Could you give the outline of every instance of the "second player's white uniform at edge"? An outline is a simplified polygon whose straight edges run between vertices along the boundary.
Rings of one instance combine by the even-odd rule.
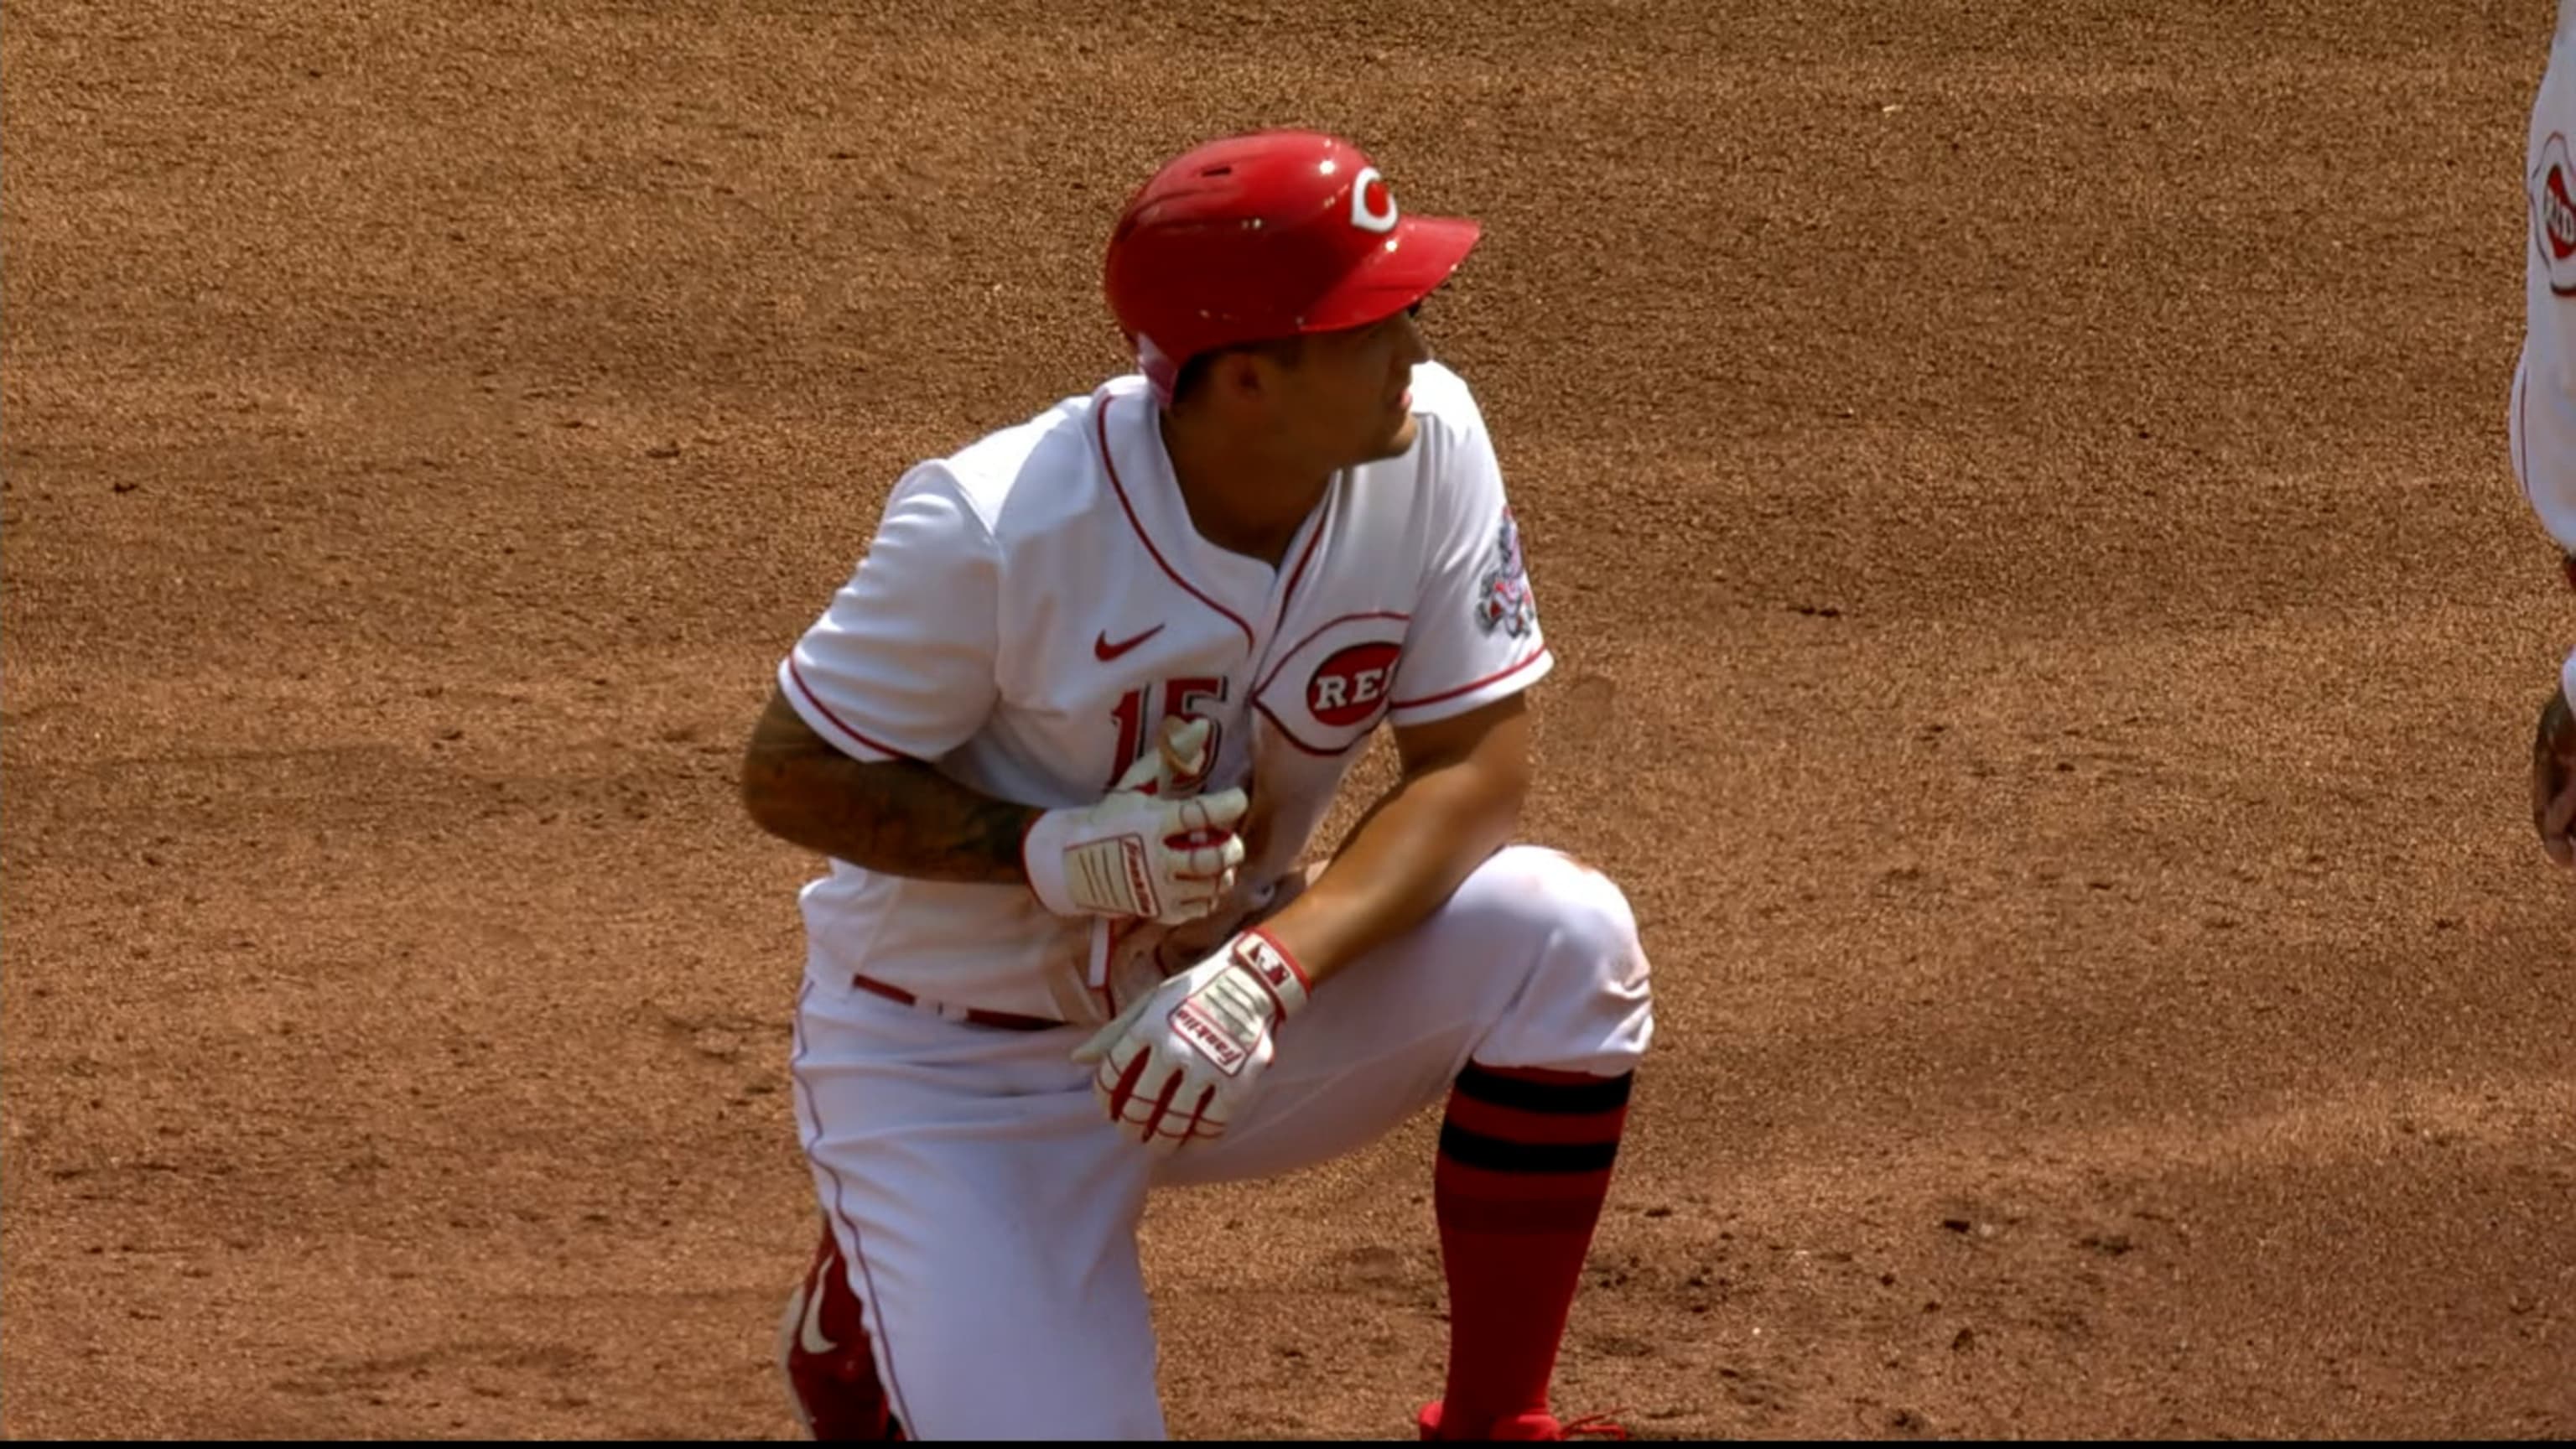
[[[1024,887],[907,880],[838,863],[803,893],[809,952],[793,1064],[797,1115],[834,1237],[858,1289],[887,1399],[915,1436],[1160,1437],[1154,1344],[1133,1238],[1149,1184],[1266,1176],[1354,1149],[1438,1100],[1468,1063],[1616,1077],[1633,1069],[1651,1039],[1646,963],[1626,901],[1608,880],[1555,851],[1516,846],[1490,858],[1428,923],[1337,976],[1286,1026],[1257,1098],[1225,1137],[1164,1157],[1143,1152],[1104,1118],[1068,1045],[1113,1014],[1112,996],[1181,966],[1304,882],[1293,875],[1346,772],[1380,723],[1434,721],[1526,689],[1551,667],[1492,444],[1468,387],[1446,368],[1425,364],[1413,377],[1419,439],[1405,455],[1345,471],[1276,567],[1204,543],[1183,506],[1143,378],[1120,379],[906,475],[854,576],[778,669],[782,694],[815,732],[858,759],[912,757],[1000,799],[1055,807],[1098,800],[1175,714],[1214,722],[1208,791],[1243,785],[1255,796],[1238,888],[1225,907],[1157,949],[1157,927],[1125,933],[1104,969],[1090,922],[1049,915]],[[963,1019],[968,1009],[1067,1022],[1066,1030],[998,1031]],[[906,1005],[860,979],[917,997]]]
[[[2526,338],[2513,386],[2509,422],[2512,461],[2518,481],[2545,528],[2563,549],[2576,556],[2576,160],[2571,160],[2571,141],[2576,141],[2576,14],[2562,4],[2547,67],[2529,121],[2525,173],[2528,206],[2526,256]],[[2563,687],[2576,700],[2576,654],[2564,664]]]

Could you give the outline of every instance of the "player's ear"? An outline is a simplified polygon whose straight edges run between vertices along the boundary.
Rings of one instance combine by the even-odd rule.
[[[1212,390],[1223,394],[1233,403],[1258,405],[1276,393],[1278,364],[1264,349],[1243,348],[1229,351],[1214,359],[1211,369]]]

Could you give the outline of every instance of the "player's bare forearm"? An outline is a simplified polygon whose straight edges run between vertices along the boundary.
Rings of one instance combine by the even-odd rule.
[[[1516,696],[1457,720],[1398,734],[1407,757],[1404,775],[1360,820],[1315,882],[1266,925],[1315,983],[1320,983],[1364,953],[1418,925],[1440,907],[1489,855],[1511,842],[1529,779],[1529,727],[1521,702]]]
[[[914,760],[863,762],[836,749],[812,730],[783,698],[774,694],[746,749],[741,772],[742,799],[751,819],[770,835],[871,870],[913,878],[972,883],[1024,883],[1021,842],[1038,810],[987,797]]]

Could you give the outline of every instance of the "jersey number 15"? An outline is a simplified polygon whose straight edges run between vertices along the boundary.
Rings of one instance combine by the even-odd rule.
[[[1163,718],[1195,719],[1202,704],[1225,702],[1228,682],[1224,678],[1192,677],[1167,680],[1129,690],[1118,701],[1112,714],[1119,727],[1117,751],[1107,779],[1111,789],[1150,745],[1149,720],[1157,730]],[[1176,790],[1187,793],[1204,783],[1220,753],[1223,722],[1209,715],[1210,725],[1203,768],[1193,776],[1175,782]],[[1159,692],[1163,703],[1159,710],[1149,710],[1152,696]]]

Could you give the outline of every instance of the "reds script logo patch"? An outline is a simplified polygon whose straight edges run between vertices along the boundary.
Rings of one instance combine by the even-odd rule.
[[[2538,162],[2528,181],[2534,247],[2553,294],[2576,295],[2576,192],[2572,192],[2567,142],[2562,134],[2553,133],[2543,142]]]
[[[1359,745],[1385,716],[1393,698],[1408,618],[1399,612],[1345,615],[1320,626],[1284,653],[1255,693],[1255,704],[1281,737],[1297,749],[1314,756],[1338,756]]]
[[[1401,649],[1392,642],[1373,641],[1344,647],[1317,665],[1307,685],[1308,711],[1321,725],[1343,730],[1371,719],[1383,709]]]
[[[1510,509],[1503,510],[1492,563],[1481,582],[1475,607],[1476,624],[1486,633],[1502,632],[1516,639],[1527,634],[1535,625],[1535,606],[1529,587],[1519,535]]]

